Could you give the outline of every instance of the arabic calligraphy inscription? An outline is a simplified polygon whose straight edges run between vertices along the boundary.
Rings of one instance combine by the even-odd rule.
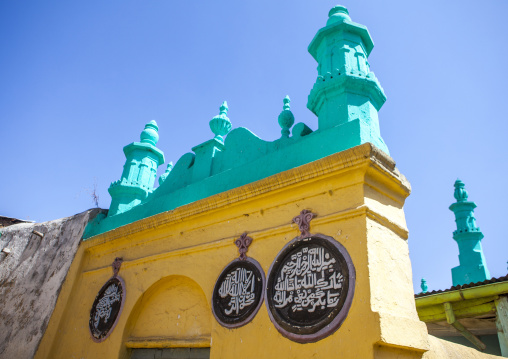
[[[264,282],[264,275],[262,269],[256,261],[250,258],[244,259],[237,259],[232,262],[223,270],[216,283],[213,295],[212,304],[213,312],[217,320],[224,326],[230,328],[238,327],[243,325],[250,321],[254,316],[262,303]]]
[[[345,248],[332,238],[320,235],[313,235],[308,238],[296,238],[283,248],[270,269],[267,282],[266,299],[270,317],[279,331],[288,338],[299,342],[309,342],[316,341],[334,332],[344,320],[352,300],[354,288],[354,267]]]
[[[319,247],[310,248],[304,245],[301,249],[292,254],[290,260],[285,263],[276,281],[275,288],[275,293],[273,298],[276,308],[283,308],[289,305],[290,311],[294,312],[301,311],[308,313],[313,313],[317,310],[323,310],[337,306],[341,294],[344,277],[337,266],[334,266],[337,262],[325,248]]]
[[[89,326],[92,337],[95,341],[100,342],[107,338],[116,323],[116,321],[121,310],[125,294],[123,282],[118,276],[114,276],[102,287],[94,301],[90,314]]]

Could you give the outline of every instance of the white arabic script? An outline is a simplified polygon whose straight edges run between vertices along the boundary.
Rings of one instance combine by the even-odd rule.
[[[275,288],[275,293],[273,297],[275,307],[282,308],[291,305],[292,312],[301,311],[314,312],[316,308],[321,309],[332,308],[338,306],[344,280],[343,274],[336,270],[334,265],[336,261],[325,248],[321,247],[310,248],[304,247],[290,257],[292,258],[285,263],[276,281]]]
[[[99,301],[96,306],[96,311],[94,319],[94,327],[97,328],[101,319],[107,322],[111,314],[113,304],[121,299],[121,295],[118,290],[118,285],[112,284],[105,290],[103,297]]]
[[[250,271],[244,268],[238,268],[228,274],[221,284],[218,292],[221,298],[231,297],[231,298],[228,304],[228,309],[225,309],[225,314],[229,315],[234,312],[238,316],[239,311],[255,302],[255,277],[252,271]]]

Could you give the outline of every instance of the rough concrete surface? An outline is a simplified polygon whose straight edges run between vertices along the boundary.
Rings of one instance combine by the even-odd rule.
[[[0,358],[32,358],[35,354],[53,312],[60,291],[80,243],[83,231],[87,223],[103,210],[91,209],[74,216],[42,223],[21,223],[0,229],[0,251],[8,249],[11,253],[0,252]],[[43,238],[33,232],[43,234]]]

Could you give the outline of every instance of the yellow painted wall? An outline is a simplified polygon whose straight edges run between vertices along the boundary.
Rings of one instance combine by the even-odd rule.
[[[210,308],[207,298],[199,285],[190,278],[182,276],[170,276],[162,279],[151,286],[138,301],[131,313],[125,330],[128,337],[137,338],[138,342],[147,342],[151,340],[164,340],[169,337],[173,340],[179,339],[183,341],[204,339],[209,341],[211,330]]]
[[[394,168],[394,163],[368,143],[257,182],[143,220],[95,237],[83,243],[72,266],[36,358],[128,358],[130,347],[196,347],[211,346],[211,358],[388,358],[419,358],[430,348],[425,324],[418,319],[414,302],[403,205],[409,191],[409,184]],[[239,255],[233,241],[246,231],[254,240],[247,254],[258,261],[266,273],[281,248],[299,234],[298,227],[290,222],[303,209],[310,209],[319,216],[311,222],[311,232],[331,236],[345,246],[355,266],[357,279],[354,299],[348,316],[336,333],[316,343],[298,344],[281,336],[269,319],[265,303],[250,324],[236,329],[225,329],[213,317],[210,306],[215,281],[225,266]],[[116,327],[104,342],[96,343],[91,340],[88,325],[91,306],[99,290],[112,274],[111,265],[116,256],[124,258],[119,274],[126,283],[126,299]]]

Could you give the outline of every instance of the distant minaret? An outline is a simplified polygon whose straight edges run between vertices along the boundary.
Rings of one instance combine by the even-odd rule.
[[[426,293],[428,292],[428,288],[427,283],[425,278],[422,278],[421,281],[421,285],[422,293]]]
[[[371,143],[388,154],[388,149],[381,136],[379,127],[378,112],[387,99],[377,78],[371,70],[367,59],[374,46],[373,41],[366,27],[351,20],[348,11],[345,7],[338,5],[330,10],[326,26],[319,30],[308,47],[308,51],[318,63],[318,77],[308,97],[307,107],[318,117],[319,131],[339,126],[343,127],[346,135],[336,139],[347,144],[347,149],[367,142]]]
[[[159,138],[157,122],[151,120],[145,127],[140,136],[140,142],[134,142],[124,147],[124,152],[126,159],[121,179],[112,183],[108,190],[112,198],[108,216],[112,216],[127,211],[138,204],[143,200],[152,192],[158,166],[164,162],[164,155],[162,151],[155,146]]]
[[[464,187],[464,183],[458,178],[454,185],[455,189],[454,196],[457,202],[452,204],[449,208],[455,214],[457,230],[453,232],[453,239],[457,242],[459,249],[459,259],[460,265],[452,269],[452,280],[454,286],[478,282],[490,279],[490,274],[487,268],[486,262],[481,245],[481,241],[484,236],[480,230],[476,225],[476,220],[474,216],[474,209],[478,206],[473,202],[468,200],[468,194]]]

